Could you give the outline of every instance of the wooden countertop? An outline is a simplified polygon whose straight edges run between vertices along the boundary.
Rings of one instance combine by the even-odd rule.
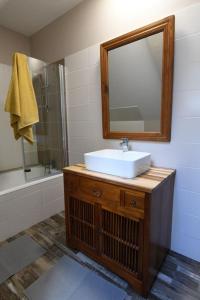
[[[129,179],[111,175],[106,174],[87,170],[84,164],[76,164],[78,165],[74,165],[67,167],[66,166],[63,170],[64,173],[70,172],[97,180],[104,181],[104,180],[113,184],[117,185],[121,185],[133,188],[135,187],[138,191],[139,190],[147,192],[151,192],[158,186],[168,177],[175,173],[175,170],[171,169],[160,168],[152,167],[146,172],[132,179]]]

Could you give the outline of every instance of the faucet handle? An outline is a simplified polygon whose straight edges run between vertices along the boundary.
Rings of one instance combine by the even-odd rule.
[[[128,141],[128,138],[124,137],[125,138],[121,138],[121,144],[124,143],[128,143],[129,139]]]

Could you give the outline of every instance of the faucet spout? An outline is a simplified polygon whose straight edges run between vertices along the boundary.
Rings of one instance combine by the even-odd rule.
[[[123,152],[127,152],[129,149],[129,144],[128,146],[129,141],[128,138],[122,138],[121,141],[120,145],[121,145]]]

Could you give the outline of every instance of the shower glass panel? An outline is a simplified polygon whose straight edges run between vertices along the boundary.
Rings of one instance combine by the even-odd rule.
[[[39,122],[34,127],[34,142],[32,146],[24,140],[22,145],[23,151],[24,169],[26,180],[30,181],[35,179],[60,173],[64,165],[67,165],[68,161],[67,148],[66,124],[64,84],[64,69],[62,65],[54,63],[55,64],[47,64],[37,59],[29,58],[29,64],[32,75],[33,85],[37,101],[39,113]]]

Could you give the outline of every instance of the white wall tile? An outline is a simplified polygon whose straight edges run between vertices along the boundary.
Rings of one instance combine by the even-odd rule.
[[[89,48],[88,47],[89,62],[89,66],[95,65],[100,63],[100,49],[99,44],[93,46]]]
[[[73,107],[69,107],[69,121],[95,121],[97,118],[98,113],[98,109],[96,103],[92,103],[89,105],[84,105]]]
[[[193,62],[200,61],[200,34],[198,33],[199,34],[187,36],[184,38],[175,41],[175,64],[180,65],[178,64],[183,64],[186,62]]]
[[[69,123],[69,136],[72,137],[85,137],[83,138],[91,137],[91,136],[95,138],[97,136],[96,129],[96,123],[94,122],[85,121],[81,121],[75,122],[77,121],[72,121],[70,122]]]
[[[200,218],[196,216],[190,215],[185,213],[184,215],[183,213],[183,220],[184,218],[183,226],[182,228],[184,229],[183,232],[187,237],[191,237],[191,238],[200,240]],[[184,225],[187,224],[187,226]]]
[[[200,8],[200,4],[195,4],[197,5],[192,5],[187,7],[187,8],[182,9],[175,14],[176,20],[175,19],[176,24],[175,31],[175,35],[176,39],[178,39],[192,34],[199,33],[200,31],[199,14]]]
[[[186,118],[179,118],[174,117],[172,123],[172,141],[190,143],[200,143],[200,129],[199,131],[200,125],[200,117]]]
[[[100,65],[98,64],[94,66],[93,66],[88,70],[89,72],[89,82],[90,86],[91,84],[95,85],[93,84],[98,84],[100,87]]]
[[[94,139],[93,137],[90,137],[86,138],[71,138],[69,148],[70,153],[77,152],[78,149],[80,152],[81,153],[86,153],[92,151],[98,150],[99,142],[98,144],[98,139]]]
[[[176,228],[176,232],[177,231],[183,234],[188,237],[190,237],[196,239],[200,239],[200,216],[196,214],[198,214],[198,212],[194,215],[193,213],[189,213],[190,209],[188,211],[184,209],[185,208],[185,204],[184,207],[181,207],[183,206],[178,207],[180,204],[178,199],[177,198],[174,204],[173,219],[173,228]],[[177,190],[175,194],[176,196],[177,194]],[[190,203],[190,199],[186,199],[189,201]],[[179,192],[181,190],[178,190],[178,194]]]
[[[94,102],[101,103],[101,88],[99,84],[90,84],[89,87],[89,102]]]
[[[174,91],[191,90],[199,90],[200,84],[200,61],[196,62],[189,62],[191,63],[186,62],[181,64],[175,64],[174,77]]]
[[[70,107],[69,108],[69,121],[87,121],[90,116],[89,115],[89,110],[88,105],[80,105],[82,106]]]
[[[192,238],[187,236],[183,233],[173,229],[172,240],[171,244],[171,248],[172,250],[182,254],[183,255],[187,256],[195,260],[200,261],[200,250],[199,252],[200,246],[200,240]]]
[[[68,87],[69,89],[78,88],[89,84],[91,74],[90,73],[88,69],[81,69],[81,70],[70,72],[72,73],[68,73]]]
[[[82,163],[84,161],[84,157],[83,155],[85,154],[78,152],[76,152],[72,151],[74,152],[69,152],[69,162],[72,166],[72,164]]]
[[[174,157],[175,160],[176,158],[176,162],[174,162],[174,166],[175,165],[186,167],[195,168],[200,168],[200,161],[199,157],[200,149],[200,144],[184,143],[179,143],[181,144],[174,144],[174,151],[172,150]]]
[[[87,86],[82,86],[82,87],[74,89],[69,90],[68,93],[68,104],[71,108],[73,106],[84,105],[88,104],[89,98],[89,87]]]
[[[88,64],[88,60],[89,58],[88,54],[88,49],[84,49],[84,50],[78,52],[74,54],[69,56],[67,62],[68,71],[70,72],[77,71],[77,70],[87,68]]]
[[[190,168],[180,167],[177,172],[176,179],[176,187],[182,189],[183,189],[194,192],[195,193],[200,193],[200,169],[198,168]]]
[[[185,91],[180,91],[174,92],[173,99],[173,113],[174,119],[178,117],[178,118],[182,117],[186,118],[187,117],[200,117],[200,90],[188,90],[190,91],[183,90]]]
[[[195,193],[185,189],[180,189],[176,188],[174,192],[175,194],[174,208],[174,212],[177,216],[177,214],[183,215],[184,212],[186,212],[190,215],[200,217],[200,195],[199,193]]]
[[[200,168],[200,160],[198,159],[199,155],[200,148],[200,144],[192,144],[172,142],[168,144],[159,143],[155,145],[154,143],[136,143],[133,142],[129,144],[132,145],[132,150],[141,151],[146,151],[151,153],[152,163],[156,166],[174,168],[179,169],[177,168],[183,167]],[[116,148],[119,147],[119,142],[116,143],[109,146]]]

